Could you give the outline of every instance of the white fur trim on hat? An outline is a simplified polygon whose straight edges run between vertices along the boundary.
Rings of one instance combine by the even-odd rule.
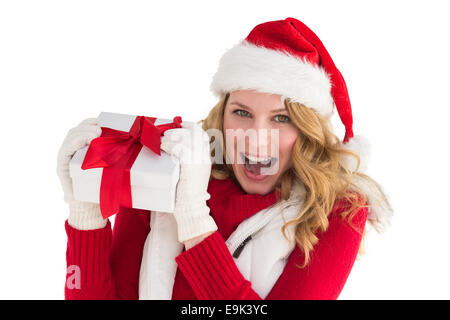
[[[364,137],[360,135],[357,135],[349,140],[347,143],[341,143],[342,148],[353,152],[357,154],[360,158],[360,163],[359,172],[364,172],[367,170],[368,162],[370,158],[370,150],[371,148],[369,140]],[[352,171],[352,172],[356,170],[357,163],[357,159],[355,157],[348,155],[343,155],[343,162],[346,167],[347,168]]]
[[[243,40],[225,53],[220,60],[218,69],[213,78],[210,88],[214,94],[219,95],[236,90],[253,90],[266,93],[279,94],[289,98],[292,102],[299,102],[325,116],[329,117],[333,114],[334,102],[331,92],[331,82],[329,76],[322,67],[313,65],[288,53],[254,45],[247,41]]]

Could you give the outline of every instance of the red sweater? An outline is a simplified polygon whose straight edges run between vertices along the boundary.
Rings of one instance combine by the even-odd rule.
[[[66,280],[65,299],[138,299],[139,274],[144,243],[150,230],[150,212],[145,210],[122,208],[116,216],[113,231],[109,220],[105,228],[93,230],[78,230],[65,223],[68,240],[66,255],[68,270]],[[175,258],[178,265],[173,290],[172,299],[200,299],[260,300],[262,298],[251,288],[251,283],[244,278],[238,269],[225,243],[225,239],[236,229],[240,222],[279,200],[275,191],[264,196],[246,193],[230,179],[224,180],[211,179],[208,188],[211,198],[207,201],[211,215],[217,223],[218,230],[198,244]],[[282,299],[286,300],[299,299],[336,299],[343,288],[356,258],[367,217],[367,209],[362,209],[356,213],[352,221],[353,228],[339,214],[344,206],[342,202],[337,202],[329,216],[329,226],[327,230],[317,234],[319,241],[310,255],[310,262],[303,270],[295,266],[303,264],[304,256],[298,246],[293,250],[283,272],[266,298],[267,300]],[[80,271],[79,288],[73,286],[73,269],[69,266],[78,266]]]

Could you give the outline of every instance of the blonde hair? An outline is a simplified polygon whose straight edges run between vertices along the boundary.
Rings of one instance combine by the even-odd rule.
[[[285,231],[288,225],[295,224],[295,241],[304,254],[304,267],[308,264],[310,254],[318,240],[317,231],[325,231],[328,227],[328,218],[337,200],[342,200],[346,204],[340,214],[351,223],[352,218],[361,208],[368,208],[367,201],[367,196],[358,186],[353,183],[354,178],[362,179],[380,193],[381,199],[387,203],[387,199],[378,183],[368,176],[359,172],[360,160],[358,155],[348,150],[342,148],[337,137],[330,128],[330,123],[328,119],[302,104],[285,100],[285,106],[292,123],[299,131],[299,136],[294,145],[292,153],[292,167],[283,173],[275,186],[281,193],[282,199],[289,199],[292,185],[294,178],[305,186],[306,193],[302,209],[294,219],[286,223],[282,229],[283,234],[287,239]],[[229,93],[222,95],[219,101],[202,122],[203,130],[218,129],[223,133],[223,123],[225,106],[229,97]],[[211,175],[214,179],[235,179],[232,166],[223,159],[222,163],[213,165]],[[357,167],[356,171],[351,171],[343,164],[343,156],[355,157],[357,161]],[[222,155],[226,154],[225,145],[222,144]],[[356,230],[362,234],[364,230]]]

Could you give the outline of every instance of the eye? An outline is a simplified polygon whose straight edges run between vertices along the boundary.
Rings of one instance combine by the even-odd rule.
[[[281,117],[281,118],[282,119],[278,118],[280,120],[276,122],[282,122],[282,123],[291,121],[290,120],[290,118],[288,116],[284,115],[276,115],[278,116],[274,116],[276,117],[274,118]]]
[[[232,112],[238,115],[238,116],[247,117],[251,114],[247,111],[239,109],[236,110]]]

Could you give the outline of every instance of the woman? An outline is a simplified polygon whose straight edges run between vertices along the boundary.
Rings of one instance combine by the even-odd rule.
[[[360,170],[360,160],[366,155],[358,149],[352,130],[352,113],[344,80],[317,36],[301,22],[293,18],[259,24],[250,33],[245,40],[226,52],[210,87],[221,99],[200,126],[183,124],[181,128],[167,130],[161,140],[161,149],[180,160],[180,179],[177,185],[175,214],[123,208],[116,214],[113,232],[109,220],[103,220],[98,205],[74,201],[67,165],[73,153],[102,133],[95,119],[86,120],[68,134],[59,154],[58,171],[71,211],[65,225],[68,237],[67,257],[68,271],[65,293],[67,299],[337,299],[356,259],[367,220],[379,231],[392,211],[380,186]],[[347,133],[342,143],[331,131],[329,121],[335,105]],[[214,163],[211,167],[210,137],[214,147]],[[256,140],[242,132],[256,132]],[[222,136],[213,135],[218,129]]]

